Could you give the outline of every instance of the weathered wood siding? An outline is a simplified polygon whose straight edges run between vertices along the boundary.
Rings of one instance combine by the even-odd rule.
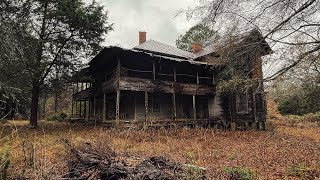
[[[220,118],[223,116],[223,110],[221,106],[221,99],[219,94],[215,94],[214,96],[209,96],[208,99],[209,113],[209,117]]]
[[[143,79],[137,78],[133,78],[121,77],[119,84],[119,86],[120,90],[137,91],[158,92],[166,93],[170,94],[174,93],[178,94],[195,95],[204,95],[211,94],[213,93],[215,88],[213,86],[205,85],[190,84],[184,83],[176,83],[167,81],[155,80]]]

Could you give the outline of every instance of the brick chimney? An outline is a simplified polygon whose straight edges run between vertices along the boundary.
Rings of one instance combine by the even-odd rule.
[[[139,35],[139,45],[145,42],[146,42],[146,32],[141,32],[140,30]]]
[[[202,50],[202,44],[196,43],[192,43],[192,52],[195,53],[196,53]]]

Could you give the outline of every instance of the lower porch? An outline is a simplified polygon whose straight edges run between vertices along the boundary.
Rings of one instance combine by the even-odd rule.
[[[192,124],[198,122],[198,121],[206,123],[213,115],[214,104],[212,100],[214,97],[210,95],[186,95],[169,93],[151,92],[131,91],[117,90],[119,91],[106,93],[101,96],[92,97],[85,99],[74,101],[72,108],[72,118],[93,121],[109,122],[111,123],[115,122],[132,123],[164,123],[188,123]]]

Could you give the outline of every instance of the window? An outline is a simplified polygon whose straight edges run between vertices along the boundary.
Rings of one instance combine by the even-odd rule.
[[[248,97],[247,92],[240,92],[236,94],[236,109],[237,113],[242,114],[248,113]]]

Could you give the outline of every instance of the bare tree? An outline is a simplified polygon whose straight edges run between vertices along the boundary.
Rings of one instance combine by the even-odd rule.
[[[197,7],[187,11],[188,18],[199,18],[205,23],[210,24],[222,34],[229,36],[233,36],[253,28],[260,30],[263,35],[263,39],[267,41],[275,53],[266,59],[267,67],[271,73],[264,80],[274,80],[296,66],[303,61],[312,59],[315,61],[320,55],[320,0],[300,0],[298,1],[286,0],[204,0],[199,0],[199,4]]]

